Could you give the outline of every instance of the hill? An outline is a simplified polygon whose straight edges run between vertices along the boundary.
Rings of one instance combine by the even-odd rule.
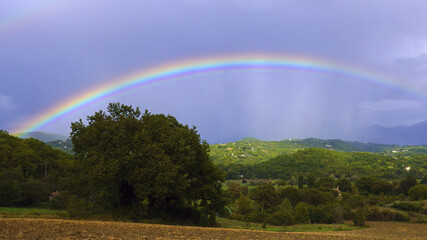
[[[373,126],[361,132],[358,139],[362,141],[380,143],[391,144],[420,145],[427,144],[427,121],[426,121],[410,126],[401,126],[391,127]]]
[[[287,154],[276,157],[269,160],[251,165],[245,164],[234,163],[226,165],[219,164],[218,166],[225,171],[227,179],[240,179],[239,175],[244,175],[245,178],[252,179],[289,179],[300,174],[305,175],[312,174],[317,177],[333,175],[337,177],[344,176],[350,177],[355,175],[355,178],[362,176],[374,176],[379,178],[392,179],[403,178],[407,172],[406,167],[411,167],[410,172],[418,178],[422,178],[427,172],[427,155],[401,156],[389,156],[382,154],[362,152],[341,152],[324,149],[314,148],[299,150],[291,154]]]
[[[382,153],[390,156],[401,155],[412,155],[427,154],[427,146],[415,146],[393,145],[370,143],[363,143],[350,141],[336,140],[337,139],[328,140],[312,138],[304,139],[290,139],[279,141],[264,141],[253,138],[245,138],[239,141],[229,143],[215,144],[210,146],[210,155],[214,163],[225,165],[234,163],[237,164],[247,164],[251,165],[266,161],[284,154],[290,154],[302,149],[317,148],[332,150],[343,152],[361,152]]]
[[[29,138],[31,137],[37,139],[46,143],[47,142],[58,140],[64,141],[67,140],[68,137],[61,135],[47,132],[39,131],[34,131],[36,132],[31,132],[15,134],[15,135],[24,136],[23,138]]]
[[[58,140],[46,142],[46,144],[52,147],[52,148],[61,150],[67,153],[71,154],[75,153],[73,151],[73,145],[70,139],[68,139],[64,141],[62,140]]]

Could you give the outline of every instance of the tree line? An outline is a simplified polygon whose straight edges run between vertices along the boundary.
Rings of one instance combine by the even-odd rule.
[[[390,183],[384,180],[373,177],[365,176],[352,183],[348,178],[337,179],[328,177],[317,178],[312,175],[306,177],[299,175],[297,185],[293,186],[284,181],[278,181],[274,183],[266,183],[252,187],[247,183],[242,183],[238,181],[232,181],[228,182],[225,194],[228,201],[229,211],[224,214],[227,218],[251,222],[257,222],[274,225],[283,225],[315,223],[341,223],[345,220],[352,220],[356,225],[363,226],[365,220],[378,221],[409,221],[409,215],[398,211],[382,210],[379,207],[389,203],[394,203],[391,207],[406,211],[417,212],[427,214],[421,203],[401,202],[399,200],[420,200],[427,199],[427,182],[425,178],[421,184],[409,173],[405,178]]]
[[[118,103],[110,103],[106,111],[101,110],[87,117],[86,121],[80,120],[72,123],[70,136],[73,144],[74,155],[57,150],[35,139],[20,139],[10,135],[5,131],[0,131],[0,206],[39,206],[66,209],[70,217],[89,217],[93,215],[108,215],[116,219],[138,220],[151,218],[174,222],[202,225],[214,225],[217,215],[248,221],[259,221],[271,224],[289,224],[297,222],[336,222],[355,216],[355,209],[360,207],[361,201],[371,201],[371,196],[408,196],[425,200],[425,186],[417,183],[423,177],[421,183],[427,182],[425,172],[425,155],[401,159],[366,153],[342,153],[321,149],[305,149],[290,155],[284,155],[253,166],[233,165],[215,166],[209,156],[209,145],[201,139],[196,128],[181,124],[173,116],[152,113]],[[249,189],[247,184],[229,184],[225,192],[222,184],[225,179],[240,179],[242,174],[245,178],[260,178],[278,179],[275,186],[269,184]],[[336,186],[342,191],[342,200],[337,196]],[[405,171],[405,166],[412,166],[410,175]],[[404,208],[409,206],[395,205]],[[400,181],[396,176],[402,176]]]

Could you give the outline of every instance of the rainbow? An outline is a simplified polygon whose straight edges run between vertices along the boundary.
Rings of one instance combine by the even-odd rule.
[[[383,86],[405,92],[418,97],[425,98],[427,94],[412,89],[407,86],[401,85],[391,77],[379,74],[368,70],[324,60],[308,57],[285,55],[257,54],[251,55],[236,55],[201,58],[185,61],[180,61],[138,71],[106,82],[107,83],[74,96],[59,103],[31,118],[19,127],[11,131],[19,136],[24,137],[25,133],[34,131],[41,128],[67,114],[82,108],[101,99],[133,89],[151,84],[178,79],[188,76],[225,71],[248,70],[269,70],[292,71],[311,72],[319,74],[323,74],[339,76],[343,79],[352,79]]]

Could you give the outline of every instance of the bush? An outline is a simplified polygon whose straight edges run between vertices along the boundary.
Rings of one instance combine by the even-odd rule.
[[[336,223],[340,223],[340,224],[344,222],[343,216],[344,210],[342,206],[338,205],[336,206],[332,209],[332,213],[334,217],[334,222]]]
[[[410,221],[410,219],[407,213],[405,213],[395,212],[393,215],[393,219],[391,220],[396,221],[406,221],[404,222]]]
[[[305,224],[310,222],[309,206],[304,202],[299,202],[295,207],[295,220],[299,223]]]
[[[408,190],[408,193],[411,199],[414,200],[422,200],[427,199],[427,186],[421,185],[417,185],[412,187]]]
[[[264,222],[264,221],[267,216],[265,213],[261,213],[260,211],[254,211],[250,213],[249,213],[244,216],[242,220],[249,222],[255,222],[260,223]]]
[[[331,206],[323,205],[325,206],[321,206],[312,208],[310,213],[311,223],[324,223],[328,224],[336,222],[335,221],[335,217],[333,214],[333,209]]]
[[[235,205],[236,211],[238,214],[245,215],[251,212],[255,209],[254,206],[253,201],[246,196],[241,196],[236,200]]]
[[[407,213],[394,212],[389,210],[384,210],[380,211],[377,207],[375,207],[367,209],[366,215],[366,219],[370,221],[409,221],[410,219]]]
[[[311,205],[317,206],[322,205],[329,203],[335,202],[336,198],[329,192],[323,192],[316,189],[304,189],[300,191],[301,193],[301,198],[307,203]]]
[[[18,206],[21,202],[21,192],[18,186],[15,184],[10,183],[6,182],[0,182],[0,206]]]
[[[371,207],[373,208],[368,208],[366,212],[366,219],[370,221],[387,221],[384,218],[384,216],[377,207]]]
[[[394,202],[392,206],[394,208],[396,208],[405,211],[411,211],[418,212],[422,210],[423,210],[421,204],[406,202]]]
[[[39,180],[31,180],[31,179],[27,182],[25,182],[22,186],[22,196],[23,204],[25,205],[29,205],[43,202],[47,202],[49,199],[50,192],[49,191],[43,182]]]
[[[353,220],[352,218],[354,225],[362,227],[365,226],[365,218],[366,220],[364,210],[361,208],[360,208],[354,213]]]
[[[269,216],[267,220],[267,223],[278,226],[283,225],[290,225],[294,223],[294,218],[291,211],[284,209],[280,209]]]
[[[366,201],[364,197],[360,195],[355,195],[348,193],[342,193],[342,200],[347,204],[353,209],[359,208],[364,206]]]

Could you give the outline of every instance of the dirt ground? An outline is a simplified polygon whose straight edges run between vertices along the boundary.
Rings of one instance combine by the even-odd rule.
[[[173,226],[147,224],[116,222],[86,221],[51,219],[36,219],[0,218],[0,239],[160,239],[250,239],[347,239],[427,239],[427,224],[421,224],[402,223],[382,222],[367,222],[370,228],[362,230],[335,232],[312,232],[298,233],[270,232],[232,229]]]

